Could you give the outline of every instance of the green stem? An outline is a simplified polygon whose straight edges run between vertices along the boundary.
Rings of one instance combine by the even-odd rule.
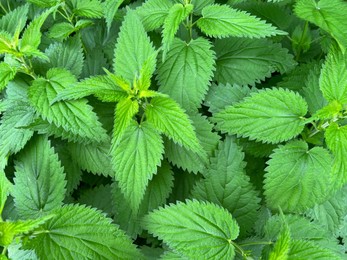
[[[240,246],[245,246],[260,245],[270,245],[274,243],[270,241],[271,242],[264,242],[260,241],[258,242],[252,242],[248,243],[240,244]]]
[[[300,38],[299,45],[298,53],[296,57],[297,62],[300,58],[300,56],[302,52],[301,43],[302,45],[303,40],[308,29],[308,21],[305,21],[305,23],[303,31]]]
[[[2,4],[3,3],[0,3],[0,7],[5,13],[6,15],[8,12],[4,7]]]
[[[241,254],[242,257],[246,257],[247,255],[247,253],[237,244],[230,240],[229,239],[229,243],[233,245],[238,253]]]

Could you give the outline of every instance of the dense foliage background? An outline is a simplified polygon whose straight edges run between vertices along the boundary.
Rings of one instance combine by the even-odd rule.
[[[347,136],[346,115],[347,93],[347,2],[340,0],[271,0],[265,1],[247,0],[148,0],[144,1],[104,0],[0,0],[0,259],[305,259],[346,259],[347,215]]]

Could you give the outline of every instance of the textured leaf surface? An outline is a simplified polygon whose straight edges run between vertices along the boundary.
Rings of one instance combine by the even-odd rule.
[[[13,35],[15,34],[16,30],[21,31],[24,27],[26,23],[29,6],[27,5],[22,5],[10,12],[2,16],[0,20],[0,31],[5,31]]]
[[[8,82],[14,78],[16,74],[16,69],[11,67],[11,66],[6,63],[2,62],[0,64],[0,91],[4,89],[7,86]]]
[[[64,69],[50,69],[47,73],[47,78],[37,78],[29,89],[29,98],[32,104],[41,117],[49,122],[54,124],[58,127],[62,127],[66,131],[87,138],[97,141],[106,140],[108,137],[105,130],[102,127],[96,115],[92,110],[92,107],[87,104],[87,100],[66,101],[60,102],[50,105],[57,94],[72,85],[76,84],[76,79],[70,72]]]
[[[0,220],[2,220],[1,217],[2,212],[6,201],[10,191],[13,185],[11,183],[7,178],[4,172],[2,171],[0,171]]]
[[[78,205],[68,205],[55,211],[55,217],[46,222],[43,226],[44,232],[29,240],[25,248],[34,249],[39,258],[43,258],[54,255],[56,259],[107,259],[141,259],[140,254],[127,236],[115,226],[111,224],[111,220],[107,218],[98,211]]]
[[[261,90],[244,99],[244,101],[228,107],[215,115],[213,121],[217,122],[217,128],[225,132],[238,135],[259,141],[274,143],[278,143],[292,138],[298,135],[304,129],[303,117],[307,112],[307,105],[304,99],[296,93],[287,90],[274,88],[270,89]]]
[[[150,124],[145,122],[139,125],[133,121],[126,130],[118,145],[112,141],[112,146],[111,150],[112,156],[112,161],[115,172],[115,177],[124,195],[132,210],[136,212],[144,195],[148,182],[157,171],[157,166],[160,165],[164,148],[162,139],[158,131]]]
[[[104,3],[104,11],[107,27],[107,29],[109,32],[115,15],[117,13],[118,9],[120,6],[124,1],[125,0],[106,0]]]
[[[197,26],[207,35],[211,37],[215,37],[220,38],[231,36],[242,37],[259,38],[277,35],[280,34],[286,34],[286,33],[277,29],[270,24],[268,24],[264,21],[243,11],[239,11],[230,7],[226,5],[209,5],[202,9],[202,16],[197,22]]]
[[[254,85],[254,83],[259,82],[267,77],[270,77],[273,72],[277,71],[282,74],[289,71],[294,67],[295,63],[291,54],[288,54],[288,50],[284,48],[278,43],[274,43],[267,39],[263,39],[229,38],[227,39],[217,40],[215,43],[216,57],[217,55],[216,66],[216,71],[215,76],[218,81],[223,84]]]
[[[136,9],[136,12],[139,16],[144,27],[147,31],[151,31],[156,29],[160,27],[164,24],[165,19],[167,16],[172,5],[171,1],[167,0],[148,0],[140,7]]]
[[[215,157],[211,158],[211,163],[205,173],[205,178],[197,183],[192,192],[193,197],[200,200],[204,200],[218,204],[229,211],[239,224],[241,235],[245,235],[248,231],[250,231],[256,219],[258,209],[260,200],[257,195],[257,193],[251,184],[244,170],[246,163],[243,161],[244,155],[241,150],[233,140],[228,136],[225,141],[220,144]]]
[[[317,2],[314,0],[300,0],[296,2],[294,10],[297,15],[301,18],[309,21],[313,23],[329,33],[334,37],[343,49],[347,48],[347,21],[344,17],[347,11],[347,3],[343,1],[339,0],[321,0]]]
[[[189,111],[195,111],[200,105],[206,93],[213,75],[214,65],[214,53],[211,49],[212,45],[209,41],[200,37],[191,41],[189,44],[179,39],[174,40],[165,60],[158,68],[158,78],[160,85],[159,91],[167,94],[176,101],[184,108]]]
[[[44,215],[61,206],[65,193],[65,175],[64,173],[57,155],[51,147],[47,137],[40,136],[33,139],[26,148],[17,158],[15,178],[15,188],[12,193],[18,212],[22,218],[32,218]]]
[[[296,212],[301,212],[307,208],[313,207],[317,203],[323,202],[326,198],[330,189],[331,181],[330,175],[332,162],[331,156],[327,150],[321,147],[315,147],[309,150],[307,144],[303,141],[293,141],[274,150],[269,161],[266,170],[264,185],[266,199],[269,207],[276,209],[280,206],[283,211]]]
[[[153,73],[155,66],[155,62],[156,52],[139,18],[134,11],[128,11],[121,28],[115,49],[114,68],[116,75],[119,75],[130,82],[131,82],[140,74],[143,64],[149,60],[151,60],[153,70],[151,74]]]
[[[183,169],[193,173],[202,172],[204,168],[208,165],[209,161],[209,156],[213,155],[213,151],[217,148],[218,142],[220,138],[218,134],[212,131],[213,127],[208,121],[205,117],[197,114],[191,117],[196,133],[198,139],[207,154],[202,155],[194,153],[187,149],[175,143],[171,140],[165,140],[165,155],[171,163]]]
[[[273,249],[270,253],[269,258],[269,260],[286,259],[288,259],[288,255],[290,248],[290,232],[288,227],[286,227],[280,234],[275,244]]]
[[[181,107],[173,100],[169,98],[165,97],[156,97],[151,99],[150,105],[146,109],[145,113],[148,121],[153,124],[156,128],[163,132],[164,134],[175,142],[191,150],[191,151],[199,153],[199,152],[204,153],[202,148],[196,136],[194,129],[190,120],[187,115]]]
[[[234,247],[230,242],[238,237],[239,228],[236,222],[226,210],[214,204],[187,200],[185,203],[179,202],[176,205],[172,204],[163,208],[154,211],[145,217],[143,222],[146,229],[151,233],[160,238],[174,250],[190,258],[203,258],[232,259],[235,255]]]
[[[73,8],[72,12],[78,16],[90,18],[101,18],[103,15],[103,8],[101,3],[100,0],[72,0]]]
[[[95,188],[86,190],[82,192],[78,200],[78,202],[98,209],[104,212],[109,216],[112,216],[113,206],[111,195],[111,189],[110,185],[100,185],[96,187]]]
[[[293,240],[291,244],[291,246],[290,251],[288,256],[288,260],[306,259],[329,260],[341,260],[342,258],[333,252],[327,249],[322,246],[319,246],[309,241],[299,240]]]
[[[347,152],[347,126],[340,126],[336,123],[332,123],[327,129],[325,133],[325,137],[328,148],[333,152],[334,158],[332,172],[332,177],[335,183],[340,187],[347,181],[347,161],[345,160],[345,156]]]
[[[328,55],[325,63],[322,69],[320,78],[319,85],[324,97],[329,101],[337,101],[342,104],[347,103],[347,55],[342,54],[342,52],[333,48]]]

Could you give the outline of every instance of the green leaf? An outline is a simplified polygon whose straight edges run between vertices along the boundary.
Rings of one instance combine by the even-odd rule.
[[[23,30],[23,29],[26,24],[29,6],[27,5],[22,5],[1,17],[0,22],[0,31],[5,31],[11,35],[14,36],[18,30],[18,32],[19,32]]]
[[[25,249],[34,249],[38,257],[43,259],[49,256],[53,256],[58,259],[141,259],[141,255],[128,237],[124,233],[111,223],[111,219],[106,218],[101,212],[78,205],[68,205],[55,211],[55,217],[46,222],[42,228],[48,232],[42,232],[28,240]]]
[[[112,154],[112,162],[115,172],[115,178],[118,182],[123,193],[132,210],[136,212],[138,209],[145,192],[148,182],[153,176],[157,172],[157,168],[160,164],[164,150],[162,139],[158,131],[150,124],[146,122],[138,125],[134,120],[128,127],[124,133],[118,145],[112,141],[111,156]]]
[[[193,127],[189,118],[182,108],[173,100],[169,98],[165,97],[154,97],[146,108],[145,113],[148,121],[156,127],[159,130],[163,132],[164,134],[175,142],[196,153],[203,155],[204,151],[197,138]]]
[[[14,260],[30,259],[31,260],[38,260],[38,259],[34,251],[32,250],[23,250],[22,247],[22,243],[20,242],[16,243],[18,241],[15,241],[15,243],[13,243],[8,246],[7,250],[9,259]]]
[[[175,143],[171,140],[165,140],[165,155],[172,164],[177,166],[183,169],[193,173],[202,172],[209,162],[209,158],[213,153],[217,146],[220,138],[218,134],[212,131],[214,127],[209,122],[205,116],[202,116],[199,114],[191,116],[191,117],[196,133],[198,139],[207,154],[199,154],[193,153],[189,150]]]
[[[208,36],[218,38],[222,38],[230,36],[241,37],[260,38],[277,35],[283,35],[288,34],[277,29],[270,24],[268,24],[264,21],[243,11],[239,11],[230,7],[226,5],[214,5],[209,5],[202,9],[202,17],[197,21],[197,25],[201,30],[204,33]]]
[[[137,7],[136,12],[140,18],[143,25],[146,30],[147,31],[151,31],[157,29],[163,25],[166,18],[172,5],[173,5],[170,0],[148,0],[138,8]]]
[[[66,22],[62,22],[60,23],[55,23],[49,30],[49,38],[57,39],[57,40],[61,41],[66,39],[71,34],[75,31],[75,27],[70,23]]]
[[[290,232],[288,227],[285,227],[283,231],[280,234],[275,244],[274,243],[274,247],[270,253],[269,258],[269,260],[276,260],[280,259],[283,260],[287,260],[290,249],[290,245],[291,241],[290,236]]]
[[[34,4],[40,7],[51,7],[59,3],[59,0],[29,0],[26,2],[29,2]]]
[[[303,117],[307,112],[307,105],[304,99],[294,92],[282,89],[273,88],[261,90],[256,93],[252,93],[250,97],[246,97],[243,101],[227,108],[213,116],[213,121],[217,123],[217,128],[225,132],[232,134],[237,134],[243,137],[249,137],[258,141],[273,143],[277,143],[288,140],[296,136],[302,132],[304,125]]]
[[[215,156],[210,159],[211,163],[205,172],[205,179],[198,181],[192,192],[193,197],[200,200],[204,200],[218,204],[229,211],[239,224],[241,236],[243,236],[252,229],[257,216],[260,200],[257,193],[251,184],[249,178],[245,173],[244,168],[246,164],[244,161],[244,155],[241,151],[240,147],[228,136],[225,141],[220,144]]]
[[[125,0],[106,0],[104,3],[104,15],[106,20],[107,28],[107,29],[109,33],[115,14],[117,13],[118,9],[120,6],[124,1]]]
[[[16,153],[22,149],[27,142],[32,136],[34,132],[29,129],[21,128],[31,124],[35,117],[35,111],[29,104],[25,102],[15,101],[11,100],[11,104],[10,106],[1,117],[0,126],[0,158],[6,158],[10,154]]]
[[[282,74],[291,70],[296,63],[294,60],[292,55],[288,53],[288,50],[284,48],[279,44],[266,39],[229,38],[227,39],[217,40],[215,43],[215,49],[217,58],[216,63],[216,70],[215,77],[218,82],[223,84],[254,85],[267,77],[270,77],[272,73],[276,71]]]
[[[64,90],[60,91],[57,95],[52,101],[52,103],[57,102],[63,100],[75,100],[91,95],[95,95],[99,99],[103,101],[119,101],[127,97],[129,95],[125,91],[118,86],[109,76],[101,75],[88,78],[80,82],[76,85],[67,86]]]
[[[118,145],[118,144],[124,133],[127,128],[133,120],[133,118],[139,111],[139,105],[137,100],[133,100],[129,98],[128,98],[121,100],[116,106],[115,117],[113,133],[113,139],[112,141],[113,145]]]
[[[65,175],[64,173],[57,155],[51,147],[47,137],[35,137],[18,156],[15,166],[16,171],[14,180],[15,184],[12,194],[15,202],[16,208],[21,217],[26,218],[40,217],[61,206],[65,195]]]
[[[191,3],[194,7],[194,14],[201,14],[201,11],[206,7],[210,5],[214,4],[215,1],[213,0],[191,0]]]
[[[143,219],[143,225],[148,231],[164,241],[170,248],[185,256],[190,258],[221,259],[233,259],[235,255],[234,247],[232,241],[238,237],[239,229],[238,224],[226,210],[214,204],[210,203],[200,202],[195,200],[191,201],[187,200],[185,203],[179,202],[152,212]]]
[[[331,173],[332,158],[328,151],[321,147],[315,147],[309,150],[307,144],[303,141],[293,141],[274,150],[274,153],[270,156],[271,158],[267,163],[264,185],[264,193],[269,207],[273,209],[280,207],[283,211],[290,212],[301,212],[308,208],[314,207],[315,203],[320,203],[326,200],[331,188]]]
[[[340,126],[334,122],[326,129],[325,136],[326,143],[329,149],[333,152],[334,158],[332,170],[332,177],[336,186],[340,187],[347,182],[347,163],[345,159],[345,156],[347,152],[347,126]]]
[[[339,44],[344,51],[347,46],[347,20],[343,18],[347,10],[347,5],[344,1],[338,0],[320,0],[317,2],[314,0],[300,0],[296,2],[294,9],[297,16],[308,21],[313,23],[329,33]]]
[[[165,60],[158,68],[158,80],[160,84],[159,91],[168,95],[179,103],[181,106],[189,111],[194,111],[199,108],[212,79],[215,64],[214,60],[215,56],[214,52],[211,50],[212,46],[208,40],[200,37],[189,42],[189,44],[179,39],[174,40]]]
[[[232,85],[228,83],[226,85],[222,84],[212,84],[205,98],[204,104],[209,107],[209,111],[213,114],[219,112],[229,105],[233,105],[243,100],[247,96],[249,96],[251,92],[255,92],[257,90],[254,88],[251,89],[247,86],[240,86],[236,84]]]
[[[71,37],[67,40],[62,43],[55,43],[51,45],[46,49],[45,53],[50,61],[44,64],[45,70],[43,73],[46,73],[48,69],[53,68],[64,68],[68,70],[77,77],[79,77],[81,73],[83,65],[84,59],[82,44],[79,36],[74,36],[76,37]]]
[[[164,53],[163,57],[165,61],[166,52],[171,48],[170,44],[171,45],[178,30],[180,25],[188,16],[192,11],[194,7],[190,4],[185,5],[179,4],[174,4],[170,9],[168,14],[164,21],[163,29],[163,33],[162,31],[163,36],[162,40],[163,44],[162,43]]]
[[[343,259],[341,257],[330,250],[327,249],[322,246],[317,245],[312,242],[303,240],[294,240],[291,242],[291,246],[288,257],[288,260],[306,259],[329,260],[339,260]]]
[[[96,187],[95,188],[82,191],[82,192],[78,200],[79,203],[94,207],[102,211],[103,212],[107,213],[108,217],[112,215],[113,207],[113,205],[111,197],[111,186],[109,185],[100,185]]]
[[[103,7],[100,1],[98,0],[70,0],[73,6],[72,10],[74,14],[81,17],[94,18],[102,18],[103,16]]]
[[[9,180],[7,178],[4,172],[2,171],[0,171],[0,221],[2,221],[2,219],[1,215],[4,208],[5,203],[10,192],[13,186]]]
[[[347,103],[347,55],[342,54],[342,52],[333,48],[328,55],[325,63],[322,68],[319,83],[319,85],[325,99],[329,101],[337,101],[343,104]]]
[[[126,15],[120,31],[115,49],[114,68],[115,74],[121,76],[126,80],[132,83],[134,79],[139,76],[144,63],[151,59],[152,66],[148,66],[153,70],[151,74],[154,72],[157,54],[139,18],[134,11],[129,10]]]
[[[16,68],[12,67],[6,63],[5,62],[1,62],[0,65],[0,91],[1,91],[7,86],[8,82],[12,80],[15,77],[17,70]]]
[[[113,177],[114,175],[111,162],[111,158],[109,155],[110,146],[110,142],[106,143],[98,144],[93,143],[91,144],[69,143],[68,147],[71,153],[72,160],[78,164],[81,169],[94,174],[101,174],[105,176],[109,176]]]
[[[20,46],[20,51],[23,53],[27,53],[30,55],[31,52],[36,51],[39,46],[41,42],[41,35],[42,37],[41,31],[40,31],[43,24],[47,18],[53,10],[54,9],[49,9],[38,16],[31,22],[25,30],[21,39]]]
[[[106,132],[102,127],[96,115],[92,110],[92,107],[87,104],[87,100],[66,101],[60,102],[50,105],[57,94],[70,86],[76,84],[76,79],[68,70],[55,68],[49,70],[47,73],[46,78],[39,78],[35,79],[29,89],[29,98],[31,103],[42,118],[50,123],[62,128],[66,131],[97,142],[104,141],[108,139]]]

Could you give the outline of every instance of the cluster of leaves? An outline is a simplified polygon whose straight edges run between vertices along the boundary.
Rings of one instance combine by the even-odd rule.
[[[270,1],[166,0],[125,1],[121,0],[0,0],[0,259],[305,259],[345,259],[347,232],[347,123],[346,119],[347,109],[347,3],[341,0],[274,0]]]

